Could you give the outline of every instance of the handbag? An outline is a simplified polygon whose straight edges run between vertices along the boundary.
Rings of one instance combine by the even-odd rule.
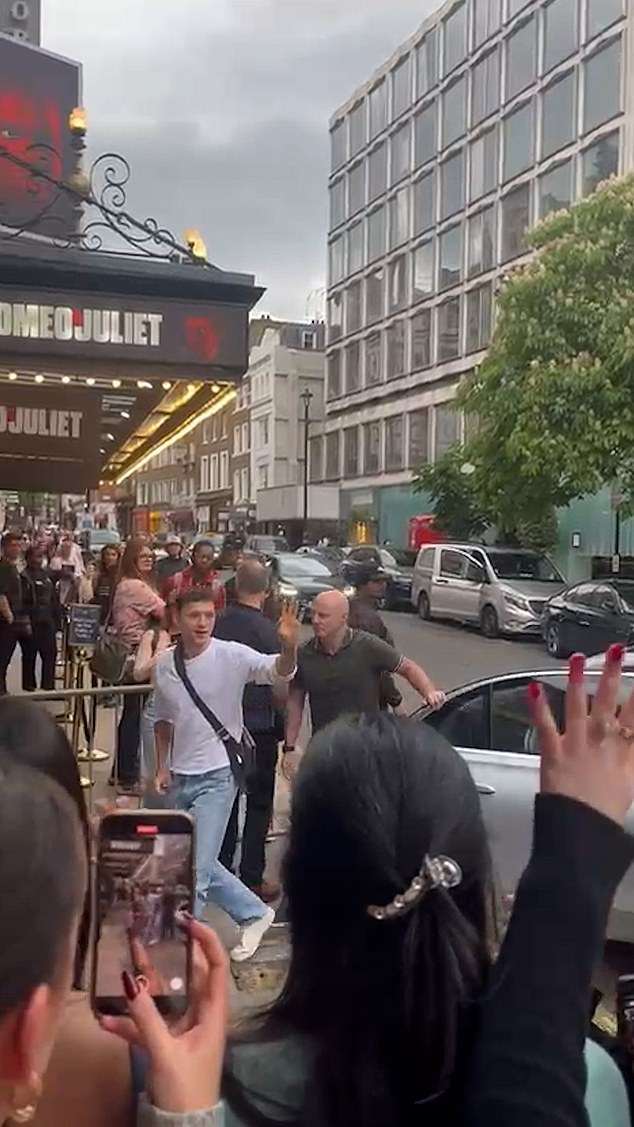
[[[126,674],[131,651],[127,644],[120,640],[115,635],[104,632],[96,643],[90,662],[90,669],[93,674],[108,684],[117,685],[124,681]]]
[[[198,693],[187,674],[182,644],[178,642],[174,651],[174,665],[180,679],[194,704],[212,728],[225,747],[234,779],[239,789],[244,791],[248,790],[248,778],[255,766],[255,743],[247,729],[243,728],[241,741],[235,739]]]

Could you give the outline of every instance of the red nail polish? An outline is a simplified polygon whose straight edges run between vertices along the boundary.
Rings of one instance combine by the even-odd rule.
[[[530,682],[527,690],[528,696],[531,701],[536,702],[540,699],[541,695],[541,685],[537,682]]]
[[[570,680],[574,683],[578,683],[583,680],[585,668],[586,658],[584,654],[580,653],[577,653],[572,655],[569,661],[569,672]]]
[[[607,659],[608,663],[615,664],[622,662],[626,648],[621,644],[612,644],[607,651]]]
[[[135,1000],[139,993],[139,986],[127,971],[123,971],[121,976],[123,988],[126,998],[131,1002]]]

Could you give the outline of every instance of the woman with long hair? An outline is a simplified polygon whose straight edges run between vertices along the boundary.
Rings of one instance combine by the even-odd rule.
[[[115,591],[112,607],[112,629],[119,639],[127,645],[133,660],[150,618],[162,618],[165,610],[165,603],[156,590],[153,552],[145,538],[134,538],[128,542],[121,560],[120,575]],[[126,694],[117,735],[116,763],[115,776],[123,790],[137,791],[139,782],[139,752],[141,717],[145,700],[143,694]]]

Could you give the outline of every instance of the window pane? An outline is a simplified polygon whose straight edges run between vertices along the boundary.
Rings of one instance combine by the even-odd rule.
[[[536,24],[533,18],[524,24],[507,39],[507,49],[506,99],[509,100],[532,83],[536,76]]]
[[[501,22],[502,0],[474,0],[474,16],[475,46],[477,47],[498,30]]]
[[[384,193],[387,187],[387,147],[385,142],[383,142],[369,154],[369,201],[371,202]]]
[[[472,75],[472,108],[471,115],[472,125],[476,125],[498,109],[500,104],[500,57],[499,48],[486,54],[473,68]]]
[[[312,482],[318,482],[322,480],[323,474],[323,440],[321,435],[310,438],[309,473],[309,480]]]
[[[360,211],[365,206],[365,162],[360,162],[351,169],[348,176],[348,216],[351,217]]]
[[[396,258],[388,266],[389,274],[388,312],[394,312],[400,310],[407,302],[407,260],[405,255],[400,255]]]
[[[359,222],[348,230],[348,273],[354,273],[363,268],[364,259],[363,223]]]
[[[393,134],[391,140],[391,183],[395,184],[410,172],[411,161],[410,158],[410,123],[409,121]]]
[[[493,206],[485,209],[471,218],[469,222],[468,269],[468,276],[472,277],[491,269],[497,264],[497,241],[496,208]]]
[[[328,399],[333,399],[341,394],[341,352],[337,351],[329,355],[327,359],[328,375]]]
[[[435,411],[435,460],[439,460],[458,440],[459,434],[459,414],[452,406],[438,406]]]
[[[509,18],[515,15],[521,11],[528,4],[529,0],[509,0],[508,5],[508,14]]]
[[[381,334],[377,332],[371,334],[366,338],[365,345],[365,380],[366,386],[372,386],[381,382],[382,378],[381,347]]]
[[[414,118],[414,167],[417,168],[437,155],[437,118],[436,101],[420,111]]]
[[[577,93],[576,72],[571,72],[555,83],[544,92],[542,102],[542,157],[546,157],[571,143],[577,135]]]
[[[433,171],[418,179],[414,185],[414,234],[418,235],[427,230],[435,224],[436,212],[435,189],[435,172]]]
[[[359,342],[354,342],[346,348],[345,366],[346,374],[346,392],[351,393],[359,389],[360,383],[360,347]]]
[[[396,416],[385,419],[385,471],[395,471],[403,468],[404,456],[404,433],[403,416]]]
[[[409,445],[408,466],[414,468],[429,461],[429,408],[423,408],[409,414]]]
[[[579,39],[578,16],[579,0],[553,0],[544,9],[544,70],[546,71],[575,52],[578,46]]]
[[[587,195],[596,189],[598,185],[613,176],[618,175],[619,168],[620,136],[619,132],[615,131],[601,139],[586,149],[583,155],[583,195]]]
[[[470,145],[470,176],[469,199],[471,203],[487,194],[497,186],[498,180],[498,131],[497,126],[482,135]]]
[[[467,296],[467,335],[466,346],[467,352],[478,351],[488,347],[491,335],[493,302],[491,285],[487,284],[469,292]]]
[[[361,102],[350,111],[349,120],[350,150],[350,156],[355,156],[364,146],[366,142],[366,106],[365,102]]]
[[[455,82],[446,89],[443,95],[442,105],[443,105],[442,145],[445,147],[466,133],[466,96],[467,88],[465,76]]]
[[[440,236],[439,241],[440,266],[439,289],[444,290],[460,282],[462,276],[463,224],[459,224]]]
[[[584,63],[585,80],[584,132],[588,132],[619,113],[621,102],[620,88],[621,76],[621,38],[598,51]]]
[[[534,161],[534,98],[504,119],[504,148],[503,181],[506,182],[533,165]]]
[[[399,321],[388,327],[386,331],[387,343],[387,378],[390,379],[403,374],[405,370],[405,321]]]
[[[429,367],[432,362],[431,336],[432,310],[428,308],[420,311],[411,321],[412,351],[412,369],[415,371],[419,369]]]
[[[384,313],[383,298],[384,269],[381,268],[369,274],[366,280],[366,312],[367,322],[371,323],[382,318]]]
[[[410,56],[408,56],[392,71],[392,118],[393,120],[406,110],[410,106],[411,102],[410,63]]]
[[[541,176],[538,181],[539,203],[539,219],[543,218],[551,212],[560,210],[568,207],[572,201],[573,195],[573,161],[567,161]]]
[[[325,476],[326,480],[332,480],[340,477],[339,457],[340,445],[340,432],[337,431],[326,434],[326,457]]]
[[[525,252],[524,235],[531,222],[530,205],[530,184],[525,184],[510,192],[502,201],[502,261],[506,262]]]
[[[623,0],[588,0],[588,38],[590,38],[609,26],[623,16]]]
[[[464,149],[441,165],[441,219],[445,219],[463,209],[465,204],[465,158]]]
[[[430,295],[434,292],[434,244],[433,240],[419,246],[413,253],[413,301],[417,302]]]
[[[343,278],[344,272],[344,241],[342,235],[331,243],[329,249],[329,278],[331,283],[339,281]]]
[[[448,300],[438,307],[438,358],[439,362],[456,358],[460,355],[460,334],[461,300],[459,296]]]
[[[370,262],[381,256],[385,253],[386,245],[386,214],[385,207],[381,206],[369,215],[368,222],[368,259]]]
[[[330,200],[330,227],[335,228],[345,220],[345,178],[342,177],[331,185],[329,192]]]
[[[364,436],[364,474],[375,473],[380,471],[381,426],[379,422],[373,422],[363,426]]]
[[[463,60],[466,54],[467,39],[466,35],[467,27],[467,8],[465,3],[461,3],[444,21],[444,58],[443,74],[449,73],[457,64]]]
[[[390,220],[390,249],[402,245],[409,237],[409,187],[405,187],[389,200]]]
[[[342,292],[331,296],[328,303],[328,324],[329,330],[328,335],[329,343],[336,340],[342,335],[343,321],[343,297]]]
[[[361,327],[362,313],[362,284],[359,280],[349,287],[346,292],[346,322],[347,332],[353,332]]]
[[[358,475],[359,469],[358,458],[359,456],[358,427],[352,427],[343,430],[344,467],[343,472],[345,477],[353,477]]]
[[[416,50],[416,68],[417,72],[416,83],[417,97],[423,96],[436,84],[437,78],[436,51],[437,39],[435,30],[431,30]]]
[[[339,168],[345,162],[347,155],[346,130],[346,120],[336,123],[331,132],[331,167],[333,171]]]
[[[370,92],[369,99],[370,125],[370,139],[375,137],[387,126],[387,90],[386,81],[384,80]]]

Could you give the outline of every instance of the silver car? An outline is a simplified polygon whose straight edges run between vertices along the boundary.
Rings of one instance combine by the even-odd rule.
[[[562,726],[567,676],[551,669],[544,672],[526,672],[501,676],[469,685],[452,692],[444,706],[436,714],[421,710],[416,716],[442,733],[467,761],[479,792],[496,872],[504,895],[512,895],[529,858],[532,839],[534,798],[539,786],[539,760],[535,731],[532,726],[527,693],[528,684],[537,679],[543,685],[558,723]],[[608,938],[634,944],[634,871],[632,867],[618,888],[608,927]],[[634,670],[631,664],[623,676],[622,690],[624,697],[634,686]],[[590,695],[596,690],[603,660],[596,663],[601,668],[588,672],[587,679]],[[633,807],[628,817],[628,830],[634,834],[634,811]]]
[[[514,635],[541,634],[542,612],[547,601],[565,587],[564,577],[546,555],[531,550],[464,543],[441,543],[423,547],[419,552],[412,577],[411,600],[423,619],[440,618],[478,625],[485,636],[492,638],[502,634]]]

